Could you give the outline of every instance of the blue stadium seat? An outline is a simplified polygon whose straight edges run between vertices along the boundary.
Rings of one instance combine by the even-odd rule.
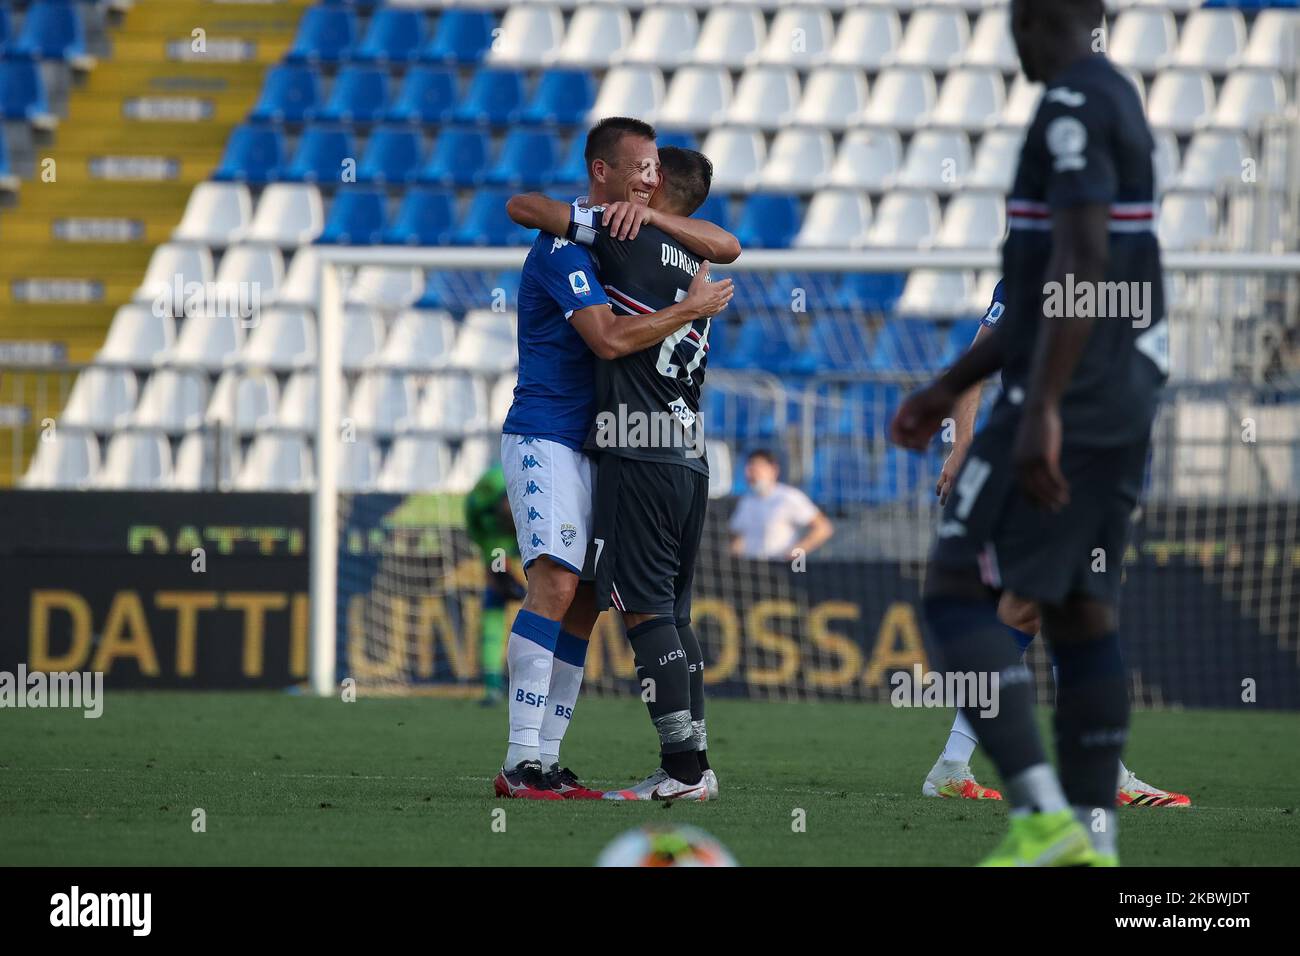
[[[729,197],[721,192],[717,192],[709,195],[693,216],[713,223],[724,229],[730,230]]]
[[[551,70],[542,74],[533,97],[521,116],[522,122],[538,124],[561,124],[572,125],[584,122],[595,101],[596,88],[591,72],[583,70]]]
[[[450,120],[459,96],[456,74],[452,68],[428,66],[416,66],[408,70],[395,100],[385,114],[387,121],[440,124]]]
[[[953,322],[947,332],[943,364],[948,365],[970,347],[981,325],[979,319],[962,319]]]
[[[808,494],[819,506],[828,511],[838,512],[850,505],[867,503],[873,468],[871,456],[860,446],[830,442],[818,443],[814,451],[813,470],[808,485]]]
[[[352,10],[336,6],[315,6],[307,9],[302,16],[294,41],[286,55],[286,59],[292,62],[309,62],[336,63],[349,59],[356,41],[357,29],[357,18]]]
[[[417,177],[420,182],[451,186],[468,186],[481,184],[488,159],[489,142],[487,134],[483,131],[451,127],[443,129],[436,142],[428,161]]]
[[[744,206],[735,233],[744,248],[788,248],[801,225],[801,216],[799,200],[796,196],[780,194],[756,194],[749,197]]]
[[[492,42],[492,32],[496,27],[496,19],[490,12],[483,10],[471,10],[449,9],[441,13],[435,34],[420,52],[420,59],[429,62],[469,65],[476,64],[482,60]]]
[[[480,68],[475,72],[463,102],[453,114],[456,121],[473,124],[506,126],[517,122],[524,103],[524,75],[520,71],[497,68]]]
[[[817,400],[814,404],[814,430],[818,436],[881,438],[885,437],[889,420],[901,402],[905,392],[903,385],[886,382],[856,382],[839,384],[824,384],[818,387]]]
[[[353,55],[353,59],[364,62],[401,63],[414,60],[426,37],[424,11],[387,8],[377,10],[371,20],[365,36]]]
[[[453,242],[457,245],[471,246],[478,245],[496,246],[529,244],[533,237],[533,233],[514,223],[506,214],[505,204],[513,193],[508,189],[485,189],[476,191],[471,200],[469,208],[461,225],[453,234]]]
[[[356,123],[370,123],[379,120],[384,114],[389,96],[389,77],[387,69],[349,65],[342,68],[336,79],[328,101],[317,113],[317,118],[333,122]]]
[[[222,159],[212,177],[216,180],[246,182],[254,185],[267,183],[280,178],[285,154],[283,134],[276,128],[245,124],[235,128],[229,136]]]
[[[10,166],[8,149],[3,124],[0,124],[0,180],[12,175],[12,171]]]
[[[940,465],[935,460],[935,452],[915,453],[889,445],[883,445],[882,452],[875,455],[870,473],[870,482],[866,488],[865,503],[877,505],[904,500],[914,500],[920,495],[931,495],[933,487],[932,476],[937,477]]]
[[[776,404],[773,399],[755,390],[735,390],[722,387],[713,387],[710,394],[702,405],[705,418],[705,435],[733,438],[743,440],[770,439],[776,435]]]
[[[364,245],[379,243],[384,232],[386,215],[386,196],[382,190],[353,187],[349,187],[338,191],[330,208],[323,231],[316,242],[325,244]]]
[[[521,274],[519,269],[503,271],[492,278],[492,285],[493,295],[499,288],[504,294],[505,305],[507,309],[518,309],[518,296]]]
[[[817,316],[811,325],[809,350],[815,367],[828,370],[867,369],[872,352],[870,335],[865,322],[856,316],[832,315]]]
[[[0,109],[5,119],[34,121],[50,115],[45,86],[35,61],[23,58],[0,59]]]
[[[41,0],[27,8],[21,32],[11,45],[10,52],[44,59],[71,60],[86,56],[85,36],[83,26],[75,4],[66,0]]]
[[[267,74],[258,100],[250,114],[252,120],[298,123],[312,118],[319,104],[320,96],[319,78],[315,70],[309,66],[293,64],[274,67]]]
[[[419,131],[406,127],[378,127],[371,133],[365,152],[357,168],[357,181],[362,183],[393,184],[407,184],[414,181],[421,162],[422,143]]]
[[[778,374],[804,374],[814,371],[811,359],[800,337],[798,327],[792,319],[776,318],[769,314],[756,314],[743,319],[731,343],[732,354],[726,361],[734,366],[758,368]],[[719,323],[734,322],[736,317],[724,314]]]
[[[455,197],[450,191],[425,188],[415,188],[406,192],[395,217],[383,234],[382,240],[385,244],[429,246],[446,244],[450,239],[455,217]]]
[[[575,185],[580,184],[585,186],[589,179],[585,161],[585,134],[577,133],[571,139],[563,160],[554,173],[554,183],[559,184]]]
[[[8,7],[0,6],[0,54],[3,54],[7,49],[12,33],[12,24]]]
[[[867,365],[869,369],[876,371],[931,371],[940,367],[946,352],[946,343],[944,337],[931,322],[918,319],[894,319],[885,323],[877,333]]]
[[[907,278],[907,273],[846,273],[832,297],[832,305],[838,309],[857,310],[890,313],[901,296]]]
[[[309,182],[331,185],[341,182],[344,170],[343,161],[357,157],[354,138],[347,130],[333,128],[307,127],[300,139],[295,153],[283,175],[284,179],[296,182]]]
[[[506,136],[499,158],[487,175],[486,182],[495,185],[507,185],[517,188],[537,189],[549,185],[554,179],[554,171],[559,151],[559,145],[554,135],[548,131],[531,129],[514,129]]]

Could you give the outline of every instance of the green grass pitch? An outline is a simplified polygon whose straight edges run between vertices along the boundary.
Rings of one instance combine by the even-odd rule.
[[[589,865],[606,842],[625,829],[644,822],[690,821],[723,839],[743,865],[969,865],[997,842],[1006,824],[1003,804],[922,799],[920,785],[946,735],[950,713],[847,703],[714,701],[709,707],[711,754],[723,788],[719,803],[666,805],[599,802],[534,803],[493,799],[489,782],[502,757],[506,714],[468,702],[421,698],[365,699],[352,703],[282,694],[108,693],[100,720],[84,719],[79,711],[9,710],[0,715],[0,863],[41,865],[457,865]],[[1145,780],[1192,794],[1193,810],[1122,810],[1121,859],[1127,865],[1296,865],[1300,859],[1294,767],[1298,717],[1292,713],[1137,712],[1127,758]],[[639,699],[582,699],[565,747],[564,760],[595,786],[626,786],[655,766],[653,734]],[[194,809],[206,813],[206,833],[192,832]],[[977,756],[976,773],[996,786],[987,761]],[[791,828],[797,808],[806,812],[806,833]],[[504,833],[493,827],[495,809],[505,808]]]

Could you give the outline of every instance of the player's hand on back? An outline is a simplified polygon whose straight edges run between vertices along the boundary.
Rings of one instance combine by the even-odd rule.
[[[956,475],[960,470],[967,452],[967,444],[955,444],[952,450],[943,465],[936,487],[936,494],[941,505],[945,505],[951,491]]]
[[[687,291],[687,296],[683,303],[695,306],[702,316],[715,316],[728,306],[734,294],[734,281],[729,278],[713,282],[709,279],[710,265],[707,260],[702,262]]]
[[[908,396],[900,406],[890,424],[889,437],[891,442],[905,448],[923,452],[946,418],[951,414],[956,397],[941,381],[936,381]]]
[[[1013,448],[1012,462],[1018,481],[1027,497],[1041,507],[1056,511],[1069,503],[1069,487],[1059,467],[1062,437],[1062,427],[1058,408],[1050,407],[1031,407],[1024,410]]]
[[[650,224],[653,219],[653,211],[647,205],[625,201],[615,201],[606,205],[602,217],[602,223],[612,238],[623,240],[635,239],[642,225]]]

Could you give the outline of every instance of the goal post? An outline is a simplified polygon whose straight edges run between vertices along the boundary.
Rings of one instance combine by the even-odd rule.
[[[388,689],[408,689],[432,674],[435,687],[446,688],[442,660],[459,652],[452,645],[409,651],[402,646],[419,628],[472,627],[482,607],[429,604],[438,588],[465,587],[465,568],[476,561],[445,501],[413,515],[396,500],[358,504],[339,484],[346,398],[344,316],[359,271],[411,271],[463,278],[463,285],[496,293],[492,283],[522,267],[527,248],[314,247],[321,269],[317,340],[318,422],[316,427],[311,522],[311,688],[318,695],[337,693],[342,661],[341,654],[369,653],[368,678]],[[1224,400],[1217,405],[1234,410],[1261,390],[1250,371],[1235,371],[1223,382],[1198,381],[1157,426],[1152,485],[1160,499],[1192,508],[1193,520],[1181,513],[1179,533],[1189,539],[1206,531],[1236,533],[1217,505],[1236,496],[1246,502],[1250,545],[1296,553],[1296,497],[1267,472],[1278,461],[1300,482],[1300,433],[1280,439],[1267,455],[1253,449],[1243,460],[1231,449],[1216,459],[1226,436],[1196,438],[1195,428],[1179,430],[1178,419],[1201,392],[1234,388],[1238,406]],[[781,410],[774,440],[785,443],[793,479],[802,484],[820,467],[818,425],[829,418],[845,425],[839,440],[877,456],[883,448],[883,375],[871,387],[877,397],[854,409],[857,393],[829,372],[797,387],[768,372],[711,365],[702,402],[720,402],[724,424],[740,423],[761,402]],[[903,580],[917,580],[936,515],[932,500],[887,490],[933,481],[932,456],[915,472],[905,460],[889,458],[899,475],[875,477],[884,492],[831,483],[857,481],[853,475],[817,479],[828,501],[844,501],[868,517],[846,516],[836,554],[849,556],[844,575],[860,574],[852,535],[871,533],[873,562],[890,562]],[[1178,321],[1209,342],[1235,320],[1240,277],[1271,282],[1294,309],[1300,254],[1265,255],[1246,252],[1176,252],[1163,256],[1167,279],[1200,284],[1180,297]],[[831,286],[843,273],[986,272],[1001,267],[997,250],[754,250],[713,273],[766,281],[801,273]],[[777,575],[744,567],[749,583],[728,584],[741,571],[716,543],[702,560],[716,564],[703,575],[724,591],[706,596],[706,612],[717,615],[719,632],[749,627],[756,606],[808,600]],[[1283,574],[1243,585],[1252,567],[1227,572],[1221,587],[1226,601],[1269,600],[1259,616],[1281,646],[1300,646],[1300,599]],[[849,668],[836,643],[821,632],[810,643],[811,667],[790,679],[736,680],[740,692],[761,697],[824,692],[838,670]],[[724,647],[741,655],[736,668],[775,659],[761,674],[782,673],[789,635],[776,635],[759,649]],[[473,445],[461,444],[456,465],[486,467],[497,455],[490,429],[479,423]],[[742,309],[739,296],[724,324],[763,312],[776,321],[790,321],[788,304],[754,302]],[[619,689],[613,644],[607,644],[592,687]],[[375,546],[378,511],[404,512],[400,529]],[[351,616],[346,595],[363,575],[371,606]],[[796,321],[806,326],[827,306],[815,285]],[[740,471],[745,442],[732,442],[732,474]],[[848,575],[828,592],[827,602],[856,586]],[[458,676],[474,670],[473,651],[451,667]],[[463,494],[468,473],[461,468],[446,487]],[[891,395],[920,377],[897,376]],[[846,684],[831,696],[862,697]],[[382,320],[391,325],[400,309],[389,306]],[[893,571],[870,586],[887,590]],[[1152,588],[1152,600],[1174,597]],[[1142,570],[1134,578],[1149,587]],[[448,364],[437,375],[456,371]]]

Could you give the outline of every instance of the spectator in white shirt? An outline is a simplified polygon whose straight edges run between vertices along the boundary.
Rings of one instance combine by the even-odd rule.
[[[812,553],[829,539],[834,531],[832,523],[803,491],[779,481],[780,467],[774,455],[766,450],[756,450],[747,457],[745,475],[749,489],[741,499],[730,521],[733,554],[752,559],[787,560]]]

